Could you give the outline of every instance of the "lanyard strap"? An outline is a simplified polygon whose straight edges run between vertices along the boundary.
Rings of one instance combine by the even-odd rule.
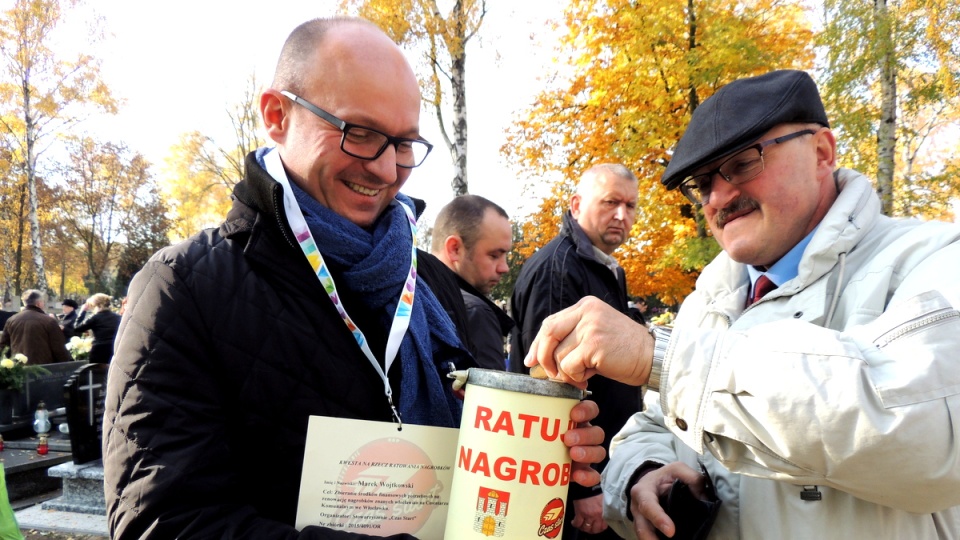
[[[371,350],[363,333],[348,314],[340,299],[333,279],[296,200],[277,151],[273,149],[263,157],[267,172],[283,187],[284,207],[288,223],[313,270],[336,309],[362,351],[384,382],[384,391],[396,421],[402,426],[400,415],[392,400],[392,390],[387,374],[399,351],[401,342],[409,326],[416,287],[416,219],[411,209],[404,203],[397,201],[406,213],[409,223],[412,237],[411,250],[411,265],[397,305],[387,341],[384,360],[386,369],[382,368]]]

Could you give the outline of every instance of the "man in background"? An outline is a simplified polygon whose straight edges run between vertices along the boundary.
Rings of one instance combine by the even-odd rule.
[[[480,196],[467,194],[457,197],[441,209],[434,225],[431,252],[456,274],[467,312],[469,346],[480,368],[505,370],[504,339],[515,325],[513,320],[487,296],[509,270],[506,258],[512,247],[512,228],[507,214],[500,206]]]
[[[0,350],[9,346],[12,354],[23,353],[27,358],[29,363],[37,365],[71,361],[72,358],[65,346],[66,340],[57,320],[44,311],[46,295],[37,289],[29,289],[22,294],[21,299],[24,306],[20,312],[6,320],[0,340]]]
[[[647,321],[646,314],[648,307],[645,299],[640,297],[636,297],[628,302],[628,310],[627,314],[634,320],[642,325],[646,325]]]
[[[583,174],[571,199],[569,209],[564,215],[560,234],[529,258],[521,270],[512,297],[512,313],[520,328],[513,338],[511,370],[524,371],[523,360],[544,319],[588,296],[595,296],[621,313],[627,313],[628,307],[625,272],[611,255],[628,237],[635,220],[638,195],[638,181],[633,173],[621,164],[601,164],[592,167]],[[594,423],[605,430],[604,448],[609,448],[610,440],[641,405],[640,389],[602,377],[595,377],[588,387],[601,410]],[[569,526],[564,529],[564,539],[579,538],[618,538],[608,527],[602,516],[603,497],[599,490],[571,486],[569,498],[573,512],[567,512]],[[605,461],[594,467],[602,471]],[[583,532],[578,537],[576,528]]]

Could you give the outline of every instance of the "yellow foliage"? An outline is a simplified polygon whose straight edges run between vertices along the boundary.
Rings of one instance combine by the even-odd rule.
[[[812,64],[812,33],[800,8],[777,0],[743,2],[728,0],[653,0],[640,3],[624,0],[575,0],[567,7],[563,19],[569,31],[560,46],[560,62],[574,67],[572,77],[554,84],[540,94],[526,116],[510,130],[502,152],[530,178],[542,178],[559,172],[563,178],[523,226],[523,239],[515,249],[527,256],[555,236],[574,181],[591,165],[603,162],[621,162],[639,177],[640,202],[631,239],[615,253],[626,270],[630,295],[657,296],[667,304],[677,303],[690,292],[703,264],[703,254],[717,252],[711,241],[703,241],[704,231],[690,216],[697,215],[678,191],[666,192],[658,181],[695,107],[722,85],[734,79],[779,68],[810,68]]]
[[[231,188],[221,181],[216,171],[212,170],[202,158],[203,148],[210,140],[198,132],[191,132],[181,136],[180,142],[171,148],[171,155],[166,159],[164,173],[160,182],[160,189],[173,214],[173,240],[184,239],[206,228],[218,225],[231,207]]]
[[[881,17],[874,4],[826,0],[823,9],[825,26],[818,38],[825,52],[825,67],[818,81],[833,129],[838,133],[840,166],[853,168],[874,179],[880,192],[892,194],[883,213],[932,219],[953,219],[951,199],[957,197],[956,172],[960,166],[955,149],[937,139],[955,141],[960,124],[960,99],[957,92],[960,81],[960,58],[955,45],[960,39],[960,5],[951,0],[907,0],[887,3]],[[884,95],[884,79],[893,81],[887,85],[886,99],[894,101],[895,115],[884,117],[881,112]],[[893,149],[893,171],[880,174],[880,158],[889,159],[889,154],[881,154],[880,148]],[[884,77],[884,65],[893,65],[893,76]],[[880,127],[893,123],[895,135]]]

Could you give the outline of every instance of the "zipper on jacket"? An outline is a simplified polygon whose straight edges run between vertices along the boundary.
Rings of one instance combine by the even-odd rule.
[[[279,227],[284,237],[293,248],[299,248],[299,244],[291,239],[287,232],[289,225],[285,223],[283,217],[286,213],[281,213],[281,209],[278,205],[278,190],[282,190],[282,186],[278,185],[273,188],[272,196],[273,204]]]
[[[701,324],[706,320],[708,316],[713,316],[722,319],[726,324],[726,329],[730,329],[733,320],[732,316],[717,307],[717,300],[712,300],[705,310],[703,317],[700,322]]]
[[[929,326],[939,324],[950,319],[960,317],[960,312],[950,308],[942,308],[929,314],[916,318],[909,322],[900,326],[897,328],[886,333],[875,342],[878,347],[883,347],[895,340],[899,338]]]

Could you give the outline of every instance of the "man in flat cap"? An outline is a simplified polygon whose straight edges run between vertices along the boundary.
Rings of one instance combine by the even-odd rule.
[[[656,531],[674,537],[709,538],[960,538],[960,312],[960,281],[948,274],[960,264],[960,225],[895,219],[880,215],[880,203],[869,178],[852,170],[838,169],[836,144],[814,81],[803,71],[778,71],[729,83],[696,109],[661,181],[669,189],[679,188],[704,214],[723,252],[703,270],[694,292],[684,301],[673,328],[653,326],[649,334],[600,300],[586,299],[546,320],[525,362],[542,364],[547,373],[581,387],[595,374],[647,387],[643,412],[635,414],[615,438],[602,482],[607,522],[624,538],[655,538]],[[684,507],[684,489],[674,482],[686,484],[694,497]]]

